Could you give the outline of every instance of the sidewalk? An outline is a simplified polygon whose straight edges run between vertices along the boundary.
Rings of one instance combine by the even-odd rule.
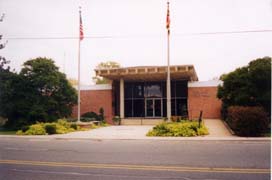
[[[234,135],[232,135],[230,131],[227,126],[227,125],[224,124],[222,120],[218,119],[204,119],[204,123],[207,128],[208,128],[209,132],[208,138],[209,137],[234,137]]]
[[[229,132],[224,130],[224,125],[221,121],[221,123],[211,122],[216,120],[209,120],[204,122],[208,127],[211,134],[206,136],[190,137],[149,137],[145,136],[147,132],[153,128],[153,126],[113,126],[103,127],[87,131],[80,131],[67,134],[58,135],[32,136],[27,136],[5,135],[0,135],[0,138],[21,138],[32,139],[55,140],[149,140],[172,141],[269,141],[272,139],[268,137],[254,137],[252,138],[232,136]],[[220,131],[218,127],[221,127],[221,131]],[[213,123],[213,125],[209,124]]]

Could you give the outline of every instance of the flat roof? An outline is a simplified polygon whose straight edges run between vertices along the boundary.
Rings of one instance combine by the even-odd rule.
[[[120,80],[122,77],[124,80],[135,81],[157,81],[166,80],[167,76],[167,66],[138,66],[134,67],[115,68],[99,69],[95,69],[96,75],[112,80]],[[194,81],[198,81],[198,78],[193,65],[172,65],[174,66],[170,66],[170,76],[172,80],[183,80]]]

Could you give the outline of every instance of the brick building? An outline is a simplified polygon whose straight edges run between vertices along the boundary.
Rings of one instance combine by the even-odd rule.
[[[112,116],[120,116],[122,120],[122,124],[154,124],[162,121],[163,118],[167,116],[166,82],[167,68],[166,66],[146,66],[144,67],[135,67],[108,69],[103,69],[95,70],[97,75],[104,77],[111,80],[111,84],[86,86],[81,88],[81,114],[92,111],[97,113],[101,107],[104,109],[107,123],[112,123]],[[171,116],[186,117],[190,119],[198,118],[200,111],[203,110],[203,118],[216,119],[220,118],[221,101],[216,97],[217,87],[221,82],[217,80],[201,82],[199,82],[193,65],[183,65],[181,66],[170,66],[171,78]],[[73,115],[77,117],[77,107],[75,107]]]

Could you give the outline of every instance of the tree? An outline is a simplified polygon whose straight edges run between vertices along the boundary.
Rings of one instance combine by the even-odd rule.
[[[234,71],[229,73],[230,74],[225,74],[220,77],[223,82],[223,86],[219,86],[218,90],[217,97],[223,101],[223,111],[225,111],[228,107],[236,105],[241,106],[262,106],[270,114],[271,114],[270,110],[271,106],[271,57],[264,57],[251,61],[248,65],[244,67],[238,68]],[[223,113],[224,118],[224,112]]]
[[[74,86],[78,85],[78,80],[71,78],[69,78],[68,81],[72,86]]]
[[[19,128],[25,125],[33,124],[37,121],[42,122],[50,122],[54,121],[59,118],[68,117],[72,112],[72,107],[76,104],[77,100],[76,90],[71,86],[66,78],[65,74],[59,72],[52,59],[43,58],[39,57],[25,62],[21,71],[17,77],[10,81],[10,93],[5,99],[2,105],[4,104],[4,109],[8,110],[1,113],[8,118],[7,126],[14,128]]]
[[[99,63],[96,67],[96,69],[106,69],[119,68],[121,67],[119,63],[118,62],[110,61],[106,61],[108,62],[103,62]],[[97,84],[108,84],[109,82],[109,80],[105,78],[98,76],[96,76],[92,78],[96,85]]]

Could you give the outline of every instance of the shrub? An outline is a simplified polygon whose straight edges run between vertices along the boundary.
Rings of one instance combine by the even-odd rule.
[[[78,130],[79,128],[79,126],[77,124],[73,123],[72,125],[71,123],[71,128],[75,129],[73,130]]]
[[[77,122],[77,118],[67,118],[66,121],[69,122]]]
[[[104,109],[101,107],[99,110],[98,120],[100,121],[104,121],[105,119],[104,113]]]
[[[29,128],[29,126],[24,126],[21,128],[22,132],[26,132]]]
[[[83,114],[82,113],[81,117],[86,118],[92,118],[96,120],[99,120],[99,115],[94,112],[88,112]]]
[[[81,127],[76,124],[67,122],[65,119],[61,119],[56,122],[52,123],[37,123],[33,125],[29,126],[29,127],[26,131],[22,130],[19,130],[15,133],[18,135],[37,135],[54,134],[63,134],[80,130],[89,130],[90,128],[84,128],[86,129],[80,128]],[[91,128],[96,128],[98,126],[92,125]],[[106,124],[105,125],[106,127]]]
[[[206,135],[208,134],[208,130],[202,123],[199,129],[199,127],[198,122],[184,121],[184,120],[180,122],[168,123],[162,123],[154,127],[153,130],[149,131],[147,135],[148,136],[185,136],[183,137],[194,136]]]
[[[24,132],[22,130],[18,130],[16,133],[16,135],[24,135]]]
[[[28,130],[23,134],[27,135],[45,135],[46,133],[45,129],[44,128],[42,123],[36,123],[38,124],[31,125]]]
[[[121,118],[118,116],[114,116],[112,120],[113,120],[113,121],[116,125],[120,125],[121,121]]]
[[[269,129],[269,123],[270,121],[267,114],[263,108],[261,107],[248,107],[236,106],[232,106],[228,108],[228,115],[227,122],[236,134],[240,136],[260,136],[264,133],[266,133]]]
[[[81,122],[85,122],[98,121],[94,118],[82,117],[81,117],[80,120]]]
[[[52,134],[56,134],[57,132],[56,124],[54,123],[46,123],[44,126],[46,133],[51,135]]]

